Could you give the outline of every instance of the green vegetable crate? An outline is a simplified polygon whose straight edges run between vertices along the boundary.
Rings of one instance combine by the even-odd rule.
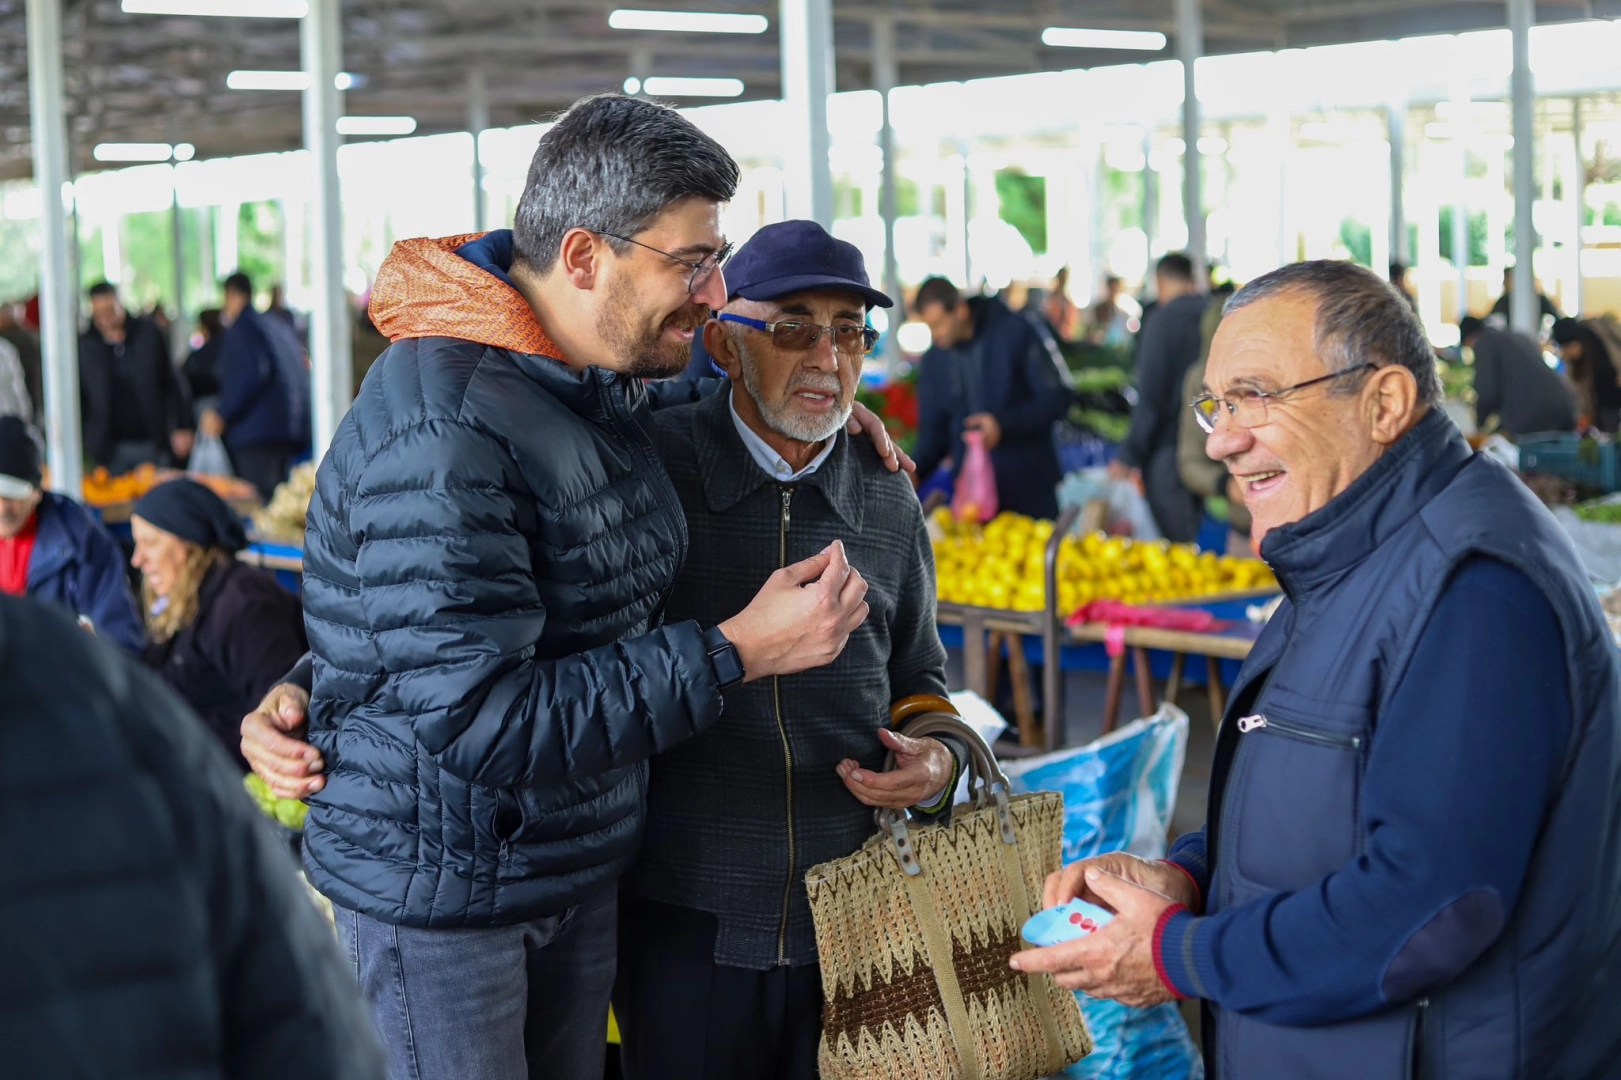
[[[1543,473],[1557,476],[1583,488],[1605,493],[1621,491],[1621,444],[1588,436],[1582,437],[1568,432],[1524,436],[1519,441],[1521,473]]]

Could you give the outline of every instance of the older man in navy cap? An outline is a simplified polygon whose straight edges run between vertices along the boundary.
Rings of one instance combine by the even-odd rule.
[[[869,837],[876,805],[934,811],[949,800],[961,748],[901,737],[887,728],[892,704],[920,694],[945,700],[944,655],[936,630],[933,558],[917,498],[904,476],[888,471],[868,440],[845,433],[864,357],[877,336],[866,324],[867,310],[892,301],[870,285],[859,251],[806,220],[762,228],[734,257],[727,270],[730,303],[705,329],[705,344],[731,386],[696,403],[655,414],[659,450],[685,508],[690,540],[687,559],[669,598],[667,618],[713,622],[782,566],[840,540],[869,583],[870,616],[835,662],[816,672],[753,682],[731,691],[718,724],[651,761],[646,832],[640,860],[622,884],[617,1007],[627,1077],[805,1080],[815,1077],[823,991],[803,875],[814,864],[851,853]],[[898,768],[880,773],[885,749],[896,751]]]

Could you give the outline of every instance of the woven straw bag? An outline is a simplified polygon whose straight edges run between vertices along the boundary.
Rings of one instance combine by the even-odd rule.
[[[1039,1080],[1088,1055],[1093,1045],[1074,995],[1058,987],[1050,976],[1020,974],[1009,967],[1008,958],[1021,948],[1020,928],[1039,906],[1043,881],[1061,865],[1062,796],[1052,792],[1013,796],[985,741],[956,717],[935,713],[912,720],[903,731],[908,736],[950,735],[969,747],[973,803],[956,806],[948,824],[916,826],[898,811],[878,811],[879,832],[853,855],[813,867],[806,877],[820,958],[825,1004],[819,1059],[822,1080]]]

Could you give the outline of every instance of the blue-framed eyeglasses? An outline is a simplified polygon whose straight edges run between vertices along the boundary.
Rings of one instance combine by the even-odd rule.
[[[815,347],[825,332],[831,334],[836,351],[850,355],[865,355],[871,352],[879,337],[879,332],[870,327],[853,324],[822,325],[796,318],[789,318],[768,322],[731,314],[721,314],[720,321],[731,322],[770,333],[776,346],[787,351],[806,351]]]

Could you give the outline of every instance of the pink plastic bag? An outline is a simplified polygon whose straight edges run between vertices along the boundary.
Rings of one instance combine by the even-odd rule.
[[[968,430],[964,434],[965,458],[958,472],[952,503],[953,514],[960,520],[971,518],[982,523],[995,517],[999,509],[996,482],[989,451],[984,447],[982,432]]]

